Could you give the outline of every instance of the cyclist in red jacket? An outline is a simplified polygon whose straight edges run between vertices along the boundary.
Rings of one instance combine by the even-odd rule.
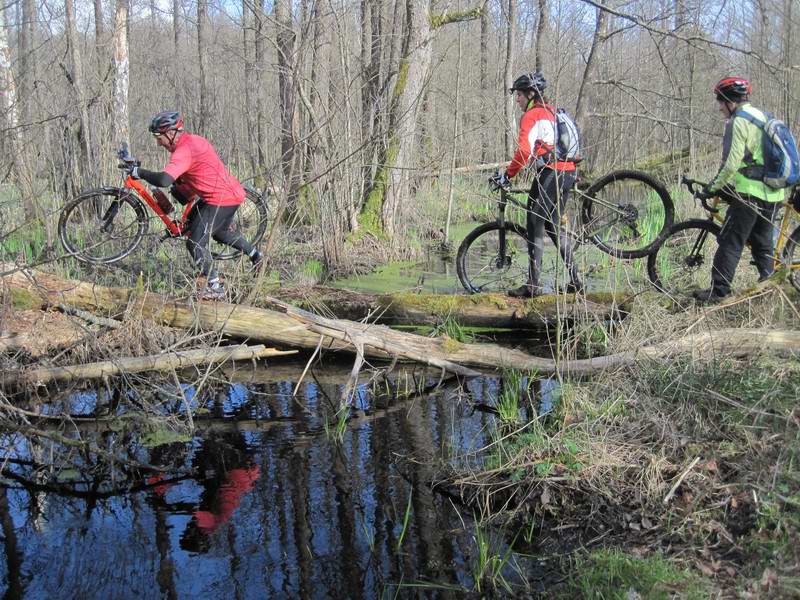
[[[224,286],[213,264],[209,248],[210,238],[239,250],[249,257],[255,267],[262,261],[262,255],[234,227],[233,221],[235,213],[245,198],[245,192],[240,182],[228,172],[212,145],[205,138],[184,131],[182,117],[178,111],[162,111],[154,116],[149,127],[158,144],[170,153],[170,159],[162,172],[151,171],[135,166],[129,172],[134,179],[140,178],[157,187],[170,187],[174,196],[184,204],[194,196],[199,196],[190,213],[187,223],[188,229],[187,248],[201,274],[198,284],[198,297],[202,299],[222,299],[224,295]]]
[[[536,174],[529,193],[527,205],[527,230],[529,261],[529,276],[526,284],[508,292],[513,297],[529,297],[543,294],[540,277],[544,246],[543,242],[545,231],[557,247],[569,271],[570,281],[566,288],[568,292],[582,291],[583,287],[573,259],[573,248],[566,232],[561,226],[561,217],[567,199],[576,179],[576,167],[573,162],[557,161],[555,155],[556,137],[555,110],[546,104],[546,99],[543,93],[547,85],[545,78],[538,72],[522,75],[515,80],[510,92],[514,94],[517,105],[524,113],[521,120],[517,150],[506,172],[498,178],[498,184],[504,185],[532,161]]]

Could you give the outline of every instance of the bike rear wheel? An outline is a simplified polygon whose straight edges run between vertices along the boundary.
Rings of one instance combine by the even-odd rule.
[[[674,205],[666,188],[646,173],[629,170],[620,170],[608,174],[593,183],[583,195],[581,215],[583,237],[589,240],[606,253],[619,258],[628,259],[644,257],[654,250],[665,237],[674,220]]]
[[[126,190],[118,188],[101,188],[87,191],[68,203],[61,211],[58,224],[58,232],[61,243],[67,253],[79,260],[91,264],[108,264],[116,262],[128,256],[140,243],[147,229],[147,220],[144,206],[136,195]]]
[[[800,225],[791,233],[784,248],[781,258],[784,266],[789,269],[788,278],[794,288],[800,292]]]
[[[255,247],[260,243],[266,230],[268,222],[268,206],[264,197],[252,188],[245,186],[246,197],[244,202],[239,207],[235,214],[233,224],[236,230],[242,233],[243,237]],[[211,239],[211,253],[214,259],[225,260],[236,258],[242,254],[239,250],[217,242]]]

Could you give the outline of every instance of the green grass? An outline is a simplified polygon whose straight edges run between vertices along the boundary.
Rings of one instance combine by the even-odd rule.
[[[639,558],[616,549],[603,549],[578,557],[575,561],[570,578],[561,597],[567,599],[626,600],[633,597],[645,600],[668,600],[677,597],[687,600],[699,600],[710,597],[707,591],[707,585],[697,576],[684,569],[678,567],[658,554],[647,558]]]

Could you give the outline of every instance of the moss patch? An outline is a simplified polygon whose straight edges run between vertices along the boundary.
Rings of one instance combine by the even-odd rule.
[[[501,310],[509,308],[507,298],[499,294],[479,294],[467,296],[461,295],[433,294],[394,293],[379,297],[378,301],[380,305],[386,307],[391,305],[397,308],[402,308],[425,311],[431,314],[444,317],[461,312],[475,306],[487,306]]]
[[[41,307],[43,303],[41,297],[27,289],[15,288],[10,289],[12,307],[17,310],[26,310],[37,309]]]

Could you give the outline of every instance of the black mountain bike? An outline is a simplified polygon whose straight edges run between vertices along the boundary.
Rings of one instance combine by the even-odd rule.
[[[579,222],[568,233],[577,242],[590,242],[604,252],[616,258],[629,259],[644,257],[657,248],[672,225],[674,217],[673,202],[666,188],[647,173],[630,170],[622,170],[609,173],[591,184],[585,191],[577,184],[571,193],[581,201]],[[514,194],[524,194],[527,200],[528,189],[510,189],[498,188],[500,195],[496,220],[479,226],[468,234],[459,247],[456,260],[457,271],[460,282],[469,293],[492,292],[505,292],[526,283],[528,278],[527,232],[525,226],[506,220],[505,211],[509,203],[526,210],[526,202],[515,199]]]

